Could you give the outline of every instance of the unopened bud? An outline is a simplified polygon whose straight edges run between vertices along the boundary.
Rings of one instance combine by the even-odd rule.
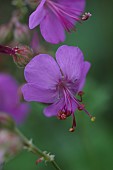
[[[29,42],[30,38],[30,32],[28,26],[25,24],[17,23],[15,27],[14,34],[14,40],[17,42],[25,44]]]
[[[3,130],[0,130],[0,164],[1,164],[7,161],[11,158],[15,156],[20,151],[23,149],[23,144],[20,137],[15,133],[5,129],[1,129]]]
[[[12,26],[13,25],[9,24],[4,25],[6,24],[0,26],[0,44],[5,44],[10,42],[13,38]]]
[[[2,128],[13,130],[15,126],[15,124],[13,120],[8,114],[4,113],[1,113],[0,111],[0,129],[4,129]]]
[[[33,57],[33,53],[32,49],[27,46],[19,46],[21,47],[16,47],[12,49],[15,51],[15,55],[13,55],[14,62],[18,65],[17,66],[21,67],[25,67]]]

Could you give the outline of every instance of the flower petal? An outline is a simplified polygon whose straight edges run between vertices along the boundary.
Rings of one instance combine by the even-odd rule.
[[[64,29],[62,25],[58,19],[52,11],[47,11],[46,9],[46,15],[42,21],[41,20],[40,27],[41,33],[46,41],[50,42],[51,43],[56,44],[64,41],[65,39],[65,34]]]
[[[85,83],[86,76],[91,66],[92,65],[88,62],[84,62],[84,65],[82,73],[80,80],[79,89],[78,91],[81,91]]]
[[[62,107],[64,107],[66,103],[65,104],[65,100],[66,99],[62,98],[60,100],[50,105],[44,109],[44,115],[48,117],[55,116],[57,116],[58,112],[62,109],[64,108]],[[75,102],[74,102],[72,98],[71,103],[71,105],[69,104],[66,105],[67,109],[68,110],[74,112],[76,110],[77,106]]]
[[[6,111],[15,106],[15,104],[16,106],[19,100],[19,97],[17,93],[18,89],[18,85],[14,78],[7,74],[0,74],[0,110],[2,111]]]
[[[64,99],[62,99],[57,102],[50,105],[44,109],[44,115],[48,117],[54,116],[58,116],[57,115],[59,111],[60,110],[61,110],[64,105]]]
[[[19,124],[23,122],[27,116],[29,112],[29,105],[25,103],[23,103],[21,104],[13,110],[10,112],[10,115],[13,117],[17,124]]]
[[[0,74],[0,111],[8,114],[12,116],[17,123],[21,123],[26,116],[28,112],[29,108],[28,104],[22,103],[20,103],[20,101],[18,91],[18,85],[14,78],[13,77],[7,74]]]
[[[64,75],[68,80],[72,80],[73,82],[80,78],[81,73],[83,65],[83,54],[79,48],[77,47],[70,46],[64,45],[60,47],[59,47],[56,53],[56,59]]]
[[[29,20],[29,28],[32,29],[36,27],[36,26],[40,24],[41,20],[44,18],[45,14],[44,4],[46,1],[47,0],[42,0],[41,2],[35,11],[30,15]]]
[[[61,77],[61,73],[59,68],[55,60],[50,56],[46,54],[41,54],[37,56],[36,56],[29,62],[25,68],[25,71],[24,72],[26,80],[30,83],[36,84],[34,83],[36,83],[38,87],[42,87],[46,89],[52,89],[56,90],[56,86],[58,82]]]
[[[55,102],[56,96],[57,96],[57,92],[56,90],[44,89],[42,88],[44,87],[38,87],[38,86],[37,84],[27,83],[29,84],[25,84],[22,88],[23,95],[25,100],[28,101],[34,101],[46,103],[51,103]]]
[[[64,0],[60,1],[62,0],[57,0],[57,3],[61,4],[67,7],[69,8],[67,9],[75,9],[76,12],[78,9],[78,14],[81,14],[83,11],[85,7],[85,2],[87,1],[83,0],[72,0],[66,1],[68,0]]]

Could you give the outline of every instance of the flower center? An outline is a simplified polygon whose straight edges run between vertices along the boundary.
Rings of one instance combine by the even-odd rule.
[[[58,85],[59,89],[59,93],[61,93],[61,90],[63,95],[64,100],[64,104],[62,108],[61,108],[57,114],[58,119],[63,120],[64,120],[71,115],[72,115],[73,120],[72,125],[72,127],[68,130],[71,132],[73,132],[74,131],[76,126],[76,122],[74,112],[76,108],[80,111],[82,111],[83,110],[90,118],[92,122],[95,121],[95,117],[94,117],[85,109],[85,105],[82,102],[82,97],[84,93],[85,92],[80,91],[78,92],[78,96],[81,98],[77,99],[74,95],[69,89],[66,85],[68,85],[65,83],[67,82],[63,80],[61,81],[60,81]]]

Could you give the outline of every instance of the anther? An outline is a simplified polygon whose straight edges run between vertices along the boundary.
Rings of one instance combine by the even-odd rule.
[[[70,132],[74,132],[76,130],[74,128],[70,128],[69,131]]]
[[[61,109],[58,113],[57,118],[61,120],[65,120],[67,117],[67,116],[64,111],[61,111]]]
[[[79,91],[78,94],[79,96],[83,96],[84,94],[84,92],[83,91]]]
[[[96,119],[96,117],[91,117],[91,121],[94,122]]]
[[[83,14],[81,20],[84,21],[88,20],[92,15],[92,14],[88,12],[88,13]]]
[[[84,106],[86,105],[82,104],[78,106],[78,110],[81,111],[86,107]]]
[[[79,91],[78,94],[79,97],[80,95],[80,99],[76,99],[80,102],[82,102],[82,97],[84,94],[84,92],[83,91]]]
[[[61,114],[60,119],[63,120],[64,120],[68,117],[64,114],[65,113]]]

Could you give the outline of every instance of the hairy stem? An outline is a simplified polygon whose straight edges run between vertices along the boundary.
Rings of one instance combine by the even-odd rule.
[[[30,151],[36,155],[41,157],[46,161],[50,162],[54,167],[56,170],[61,170],[57,163],[55,161],[53,155],[48,154],[45,150],[44,152],[37,147],[32,143],[33,142],[29,140],[16,128],[15,130],[18,135],[19,133],[19,135],[21,138],[25,147],[27,147],[25,148],[29,150],[27,151]]]

